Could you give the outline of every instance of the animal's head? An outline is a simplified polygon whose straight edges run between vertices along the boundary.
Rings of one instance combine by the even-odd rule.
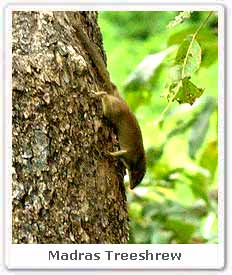
[[[134,168],[134,167],[129,171],[130,187],[132,189],[136,187],[142,180],[143,179],[146,172],[146,163],[144,159],[143,161],[139,162],[140,166],[139,164],[138,166]]]

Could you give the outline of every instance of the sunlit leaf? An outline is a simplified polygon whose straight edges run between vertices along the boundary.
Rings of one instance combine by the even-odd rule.
[[[201,30],[197,37],[197,40],[201,46],[202,52],[202,57],[201,66],[204,67],[208,67],[216,61],[217,61],[218,55],[218,44],[215,33],[210,29]],[[175,45],[179,45],[188,34],[194,33],[195,29],[195,27],[190,27],[188,28],[180,31],[170,36],[168,40],[168,46]]]
[[[156,164],[157,161],[162,157],[163,153],[163,146],[159,146],[161,147],[149,147],[146,152],[147,160],[147,165],[151,167]]]
[[[213,231],[213,227],[216,221],[217,224],[216,217],[216,216],[214,212],[210,212],[206,219],[205,220],[203,228],[203,235],[206,239],[210,239],[211,238],[213,233],[214,233]]]
[[[208,204],[211,202],[209,202],[208,191],[208,182],[205,178],[205,177],[199,174],[195,175],[197,176],[192,177],[192,182],[191,187],[194,194],[197,198],[201,198],[202,199]]]
[[[170,69],[168,83],[165,93],[168,100],[175,100],[181,104],[186,103],[193,104],[197,98],[201,96],[204,90],[198,87],[189,80],[195,72],[199,69],[201,62],[201,48],[193,35],[188,35],[179,47],[176,56],[174,64],[176,64]]]
[[[160,228],[160,234],[157,234],[157,231],[154,232],[151,239],[151,243],[160,244],[165,244],[170,243],[170,240],[173,235],[173,233],[169,231],[161,230]]]
[[[179,91],[174,99],[180,103],[188,103],[192,105],[195,101],[195,100],[201,96],[204,90],[201,88],[199,88],[190,81],[189,78],[185,78],[182,82],[182,86],[180,87]]]
[[[177,219],[169,217],[165,224],[165,228],[173,231],[177,237],[180,241],[180,243],[186,243],[187,239],[188,241],[196,229],[196,226],[193,224],[189,222],[187,222],[182,219]]]
[[[171,82],[175,82],[175,83],[181,80],[182,78],[182,66],[178,64],[170,68],[169,73],[169,79]]]
[[[212,113],[216,107],[216,105],[215,100],[209,97],[206,100],[205,106],[201,112],[198,115],[192,127],[191,133],[189,139],[189,154],[191,158],[194,158],[197,152],[201,146],[205,139],[206,134],[208,130],[209,124],[209,120]]]
[[[201,66],[204,67],[208,67],[217,61],[218,57],[218,42],[216,41],[208,41],[208,39],[206,44],[205,42],[202,46],[202,61]]]
[[[192,35],[186,37],[186,38],[183,42],[178,49],[177,54],[175,60],[175,64],[182,66],[182,79],[186,77],[191,77],[192,74],[198,70],[201,62],[201,48],[197,41],[194,39]]]
[[[140,87],[142,87],[152,78],[155,73],[156,69],[161,65],[165,57],[169,54],[176,49],[176,46],[172,46],[172,47],[160,52],[146,56],[131,73],[128,77],[125,83],[124,87],[125,91],[136,90],[140,89]]]
[[[207,144],[207,145],[201,156],[200,161],[200,165],[205,168],[210,172],[211,178],[211,180],[214,176],[218,163],[218,145],[216,141],[212,141]],[[212,181],[211,182],[212,184]]]

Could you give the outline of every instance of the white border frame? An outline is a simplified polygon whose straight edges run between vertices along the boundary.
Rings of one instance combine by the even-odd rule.
[[[157,244],[145,245],[120,245],[119,249],[117,245],[55,245],[51,244],[47,245],[20,245],[12,244],[12,210],[11,197],[12,185],[11,178],[12,150],[11,146],[12,142],[12,138],[11,134],[12,128],[12,113],[11,109],[12,101],[12,94],[5,93],[4,102],[5,107],[4,112],[5,131],[4,140],[5,148],[4,152],[5,160],[4,174],[5,182],[5,221],[5,253],[7,268],[20,269],[22,268],[27,269],[42,269],[67,268],[90,269],[90,262],[82,263],[75,262],[75,265],[69,261],[52,264],[46,261],[45,253],[52,247],[59,247],[59,251],[64,251],[64,247],[67,252],[82,247],[82,251],[103,251],[107,249],[118,251],[141,251],[147,248],[161,252],[169,250],[181,251],[187,256],[184,262],[173,265],[166,262],[154,262],[152,266],[147,262],[138,265],[133,262],[130,264],[123,262],[120,264],[119,262],[103,263],[94,265],[91,261],[91,268],[110,269],[114,268],[159,269],[221,269],[224,265],[224,175],[225,166],[224,161],[224,139],[225,135],[224,122],[224,112],[224,76],[225,72],[224,59],[224,32],[225,28],[224,15],[224,6],[216,4],[170,4],[166,3],[162,4],[153,4],[151,0],[143,4],[136,1],[128,3],[108,3],[103,1],[96,3],[87,0],[81,1],[77,4],[53,5],[52,3],[46,4],[11,4],[5,7],[5,50],[7,58],[5,58],[5,91],[11,91],[11,36],[7,35],[11,30],[11,10],[18,10],[100,10],[98,11],[109,10],[119,11],[126,10],[160,11],[181,10],[197,10],[201,11],[214,10],[218,12],[218,19],[219,31],[218,35],[219,53],[218,94],[218,107],[219,111],[218,124],[218,135],[219,141],[218,145],[219,153],[219,161],[218,208],[219,227],[218,234],[219,244],[187,245],[161,245]],[[33,260],[31,256],[36,257],[40,259],[39,263]],[[207,260],[205,257],[206,254],[211,256]],[[32,261],[27,261],[29,256]],[[27,263],[25,266],[25,259]]]

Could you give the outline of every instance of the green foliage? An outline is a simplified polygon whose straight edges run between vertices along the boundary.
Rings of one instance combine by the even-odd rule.
[[[186,36],[184,40],[179,47],[176,55],[174,65],[171,69],[170,79],[171,81],[168,85],[167,98],[170,102],[175,100],[180,103],[186,103],[193,104],[197,98],[201,96],[204,90],[201,88],[199,88],[190,81],[190,79],[195,72],[199,69],[201,62],[201,48],[199,44],[196,39],[198,34],[208,20],[212,13],[211,11],[206,19],[200,25],[194,33],[194,34]],[[181,12],[175,19],[180,18],[176,21],[182,22],[183,18],[190,18],[190,13],[185,14],[185,12]],[[162,121],[164,113],[168,110],[170,104],[164,109],[160,121]]]
[[[180,69],[181,73],[182,71],[181,78],[191,77],[191,75],[199,69],[201,60],[201,50],[200,46],[193,36],[191,35],[192,36],[187,36],[181,45],[179,46],[175,60],[175,64],[180,66],[178,67],[182,68]]]
[[[177,92],[173,100],[175,100],[180,103],[188,103],[192,105],[195,101],[195,100],[201,96],[204,90],[201,88],[196,87],[189,79],[188,76],[181,81],[181,85],[182,84]],[[173,89],[170,89],[170,90],[173,95]]]
[[[218,176],[217,169],[218,165],[217,138],[217,84],[218,80],[217,51],[217,14],[212,14],[202,26],[208,16],[208,12],[194,12],[186,13],[156,11],[158,12],[101,12],[99,18],[108,60],[108,67],[112,79],[117,85],[128,103],[135,113],[142,129],[147,158],[147,172],[142,184],[127,193],[131,228],[130,243],[217,243],[217,190]],[[155,122],[163,114],[162,124]]]
[[[199,148],[200,148],[204,141],[209,128],[210,118],[212,114],[215,110],[217,106],[215,100],[212,98],[206,98],[206,102],[200,113],[196,118],[192,126],[192,127],[189,140],[189,154],[191,158],[195,158],[195,156]]]
[[[202,29],[200,33],[198,33],[197,38],[198,43],[201,47],[202,54],[201,55],[201,67],[203,66],[208,67],[217,61],[218,52],[218,48],[217,41],[215,38],[215,34],[212,29]],[[190,34],[194,33],[196,29],[196,27],[188,27],[190,28],[186,28],[181,31],[177,33],[175,33],[168,38],[168,43],[167,41],[168,46],[177,45],[175,44],[180,45],[185,38]]]

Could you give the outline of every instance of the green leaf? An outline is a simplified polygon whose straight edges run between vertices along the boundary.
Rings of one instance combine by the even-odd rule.
[[[151,167],[155,165],[158,160],[162,157],[163,153],[163,145],[159,146],[157,146],[149,147],[146,152],[147,160],[147,166]]]
[[[210,204],[208,196],[208,182],[206,177],[199,173],[196,174],[196,175],[192,177],[192,181],[191,188],[194,195],[198,198],[200,198],[204,200],[207,204],[208,205]]]
[[[185,131],[187,131],[193,124],[195,120],[195,117],[192,117],[189,119],[185,117],[183,120],[178,121],[177,126],[170,131],[167,135],[166,140],[166,142],[173,137],[177,135],[180,135],[185,133]]]
[[[200,161],[200,165],[205,168],[210,172],[210,179],[211,179],[210,183],[214,182],[212,180],[216,171],[218,163],[218,152],[217,147],[218,149],[217,142],[218,141],[212,141],[207,144],[207,145],[201,156]]]
[[[173,234],[169,231],[165,231],[161,229],[159,229],[160,233],[161,234],[157,234],[157,229],[153,234],[153,235],[151,239],[151,243],[158,244],[166,244],[170,243],[170,240]]]
[[[180,65],[176,65],[172,67],[171,67],[169,71],[169,78],[171,82],[177,82],[181,80],[182,78],[182,66]]]
[[[151,78],[155,76],[158,68],[160,67],[164,60],[168,55],[176,50],[176,46],[172,46],[163,51],[152,54],[150,54],[144,57],[144,58],[130,74],[127,79],[124,86],[124,91],[128,92],[129,91],[134,91],[142,89],[144,89],[144,85],[146,85],[150,82]]]
[[[175,100],[181,104],[186,103],[193,104],[197,98],[201,96],[204,90],[201,88],[199,88],[190,81],[192,74],[198,70],[200,66],[201,60],[201,48],[197,41],[196,41],[192,35],[189,35],[179,47],[176,56],[175,61],[175,65],[170,69],[169,74],[169,83],[165,92],[164,93],[168,100]]]
[[[206,134],[208,130],[210,117],[213,111],[215,110],[216,106],[215,99],[208,97],[205,104],[204,108],[202,110],[198,115],[192,127],[191,133],[189,139],[189,153],[190,157],[194,159],[197,152],[203,143],[205,139]]]
[[[217,217],[216,213],[215,213],[211,211],[208,215],[204,221],[203,227],[202,229],[202,233],[203,237],[211,241],[210,242],[210,243],[214,243],[217,242],[217,237],[215,240],[215,236],[217,236],[217,232],[218,224]]]
[[[204,90],[205,89],[199,88],[190,81],[189,78],[185,78],[182,82],[182,85],[179,90],[175,98],[173,99],[180,103],[188,103],[192,105],[195,101],[197,97],[198,99],[202,94]]]
[[[218,58],[218,41],[214,41],[212,42],[204,43],[202,46],[202,61],[201,66],[204,67],[208,67],[214,63]]]
[[[179,46],[175,60],[175,64],[177,65],[181,65],[182,67],[182,79],[186,77],[191,77],[191,75],[199,69],[201,61],[201,48],[197,41],[196,41],[192,35],[190,35],[186,37],[186,38],[180,46]]]
[[[188,27],[180,31],[170,35],[170,36],[168,39],[167,45],[170,46],[179,44],[187,37],[185,36],[189,36],[196,31],[196,26],[190,26],[192,27]],[[197,38],[200,44],[202,45],[209,42],[212,43],[217,40],[217,36],[216,36],[214,31],[210,28],[205,28],[207,29],[203,29],[198,33]]]
[[[172,231],[173,231],[180,242],[181,243],[185,243],[189,240],[196,229],[196,226],[193,224],[180,219],[170,218],[166,221],[165,228]]]
[[[216,61],[217,61],[218,53],[218,44],[217,37],[213,31],[211,30],[213,29],[206,28],[205,30],[201,30],[201,31],[197,36],[197,41],[200,43],[202,51],[202,57],[201,66],[204,67],[208,67]],[[186,36],[194,32],[195,31],[195,27],[191,27],[183,30],[170,36],[168,40],[168,46],[180,44]]]

